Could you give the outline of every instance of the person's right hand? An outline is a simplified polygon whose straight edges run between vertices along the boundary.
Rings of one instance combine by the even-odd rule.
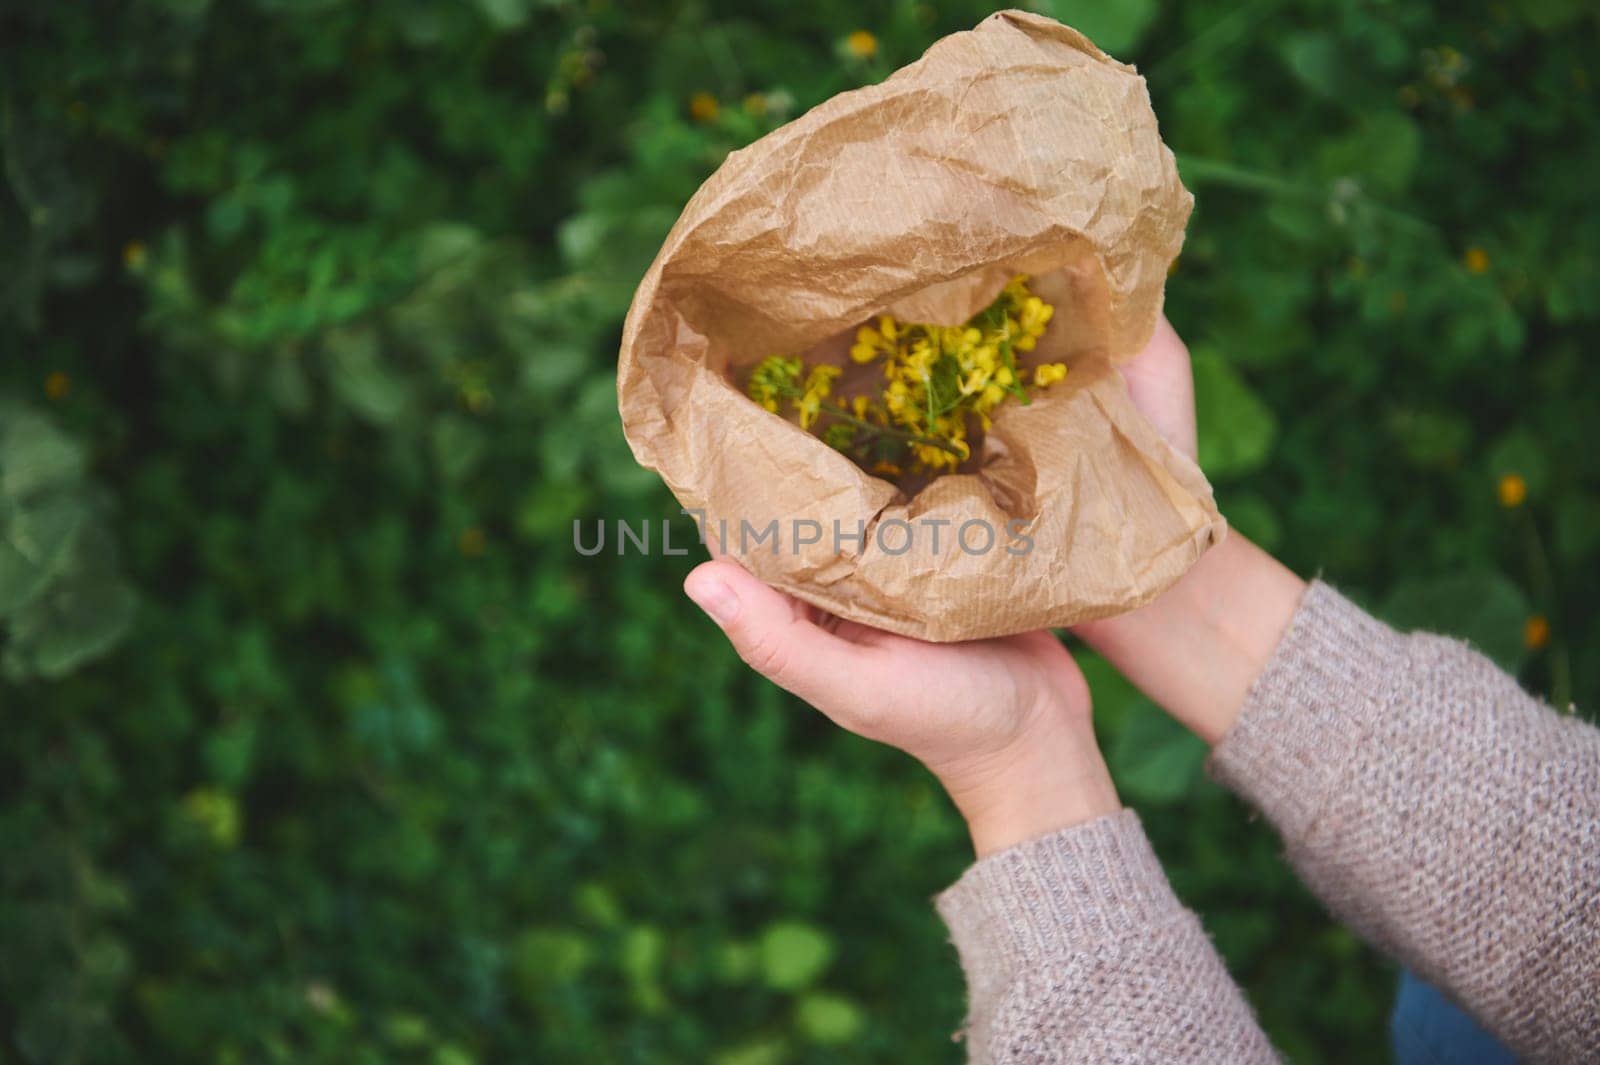
[[[1201,557],[1187,574],[1154,601],[1130,613],[1077,626],[1073,631],[1112,663],[1151,698],[1208,743],[1218,743],[1236,718],[1252,682],[1266,663],[1297,609],[1306,584],[1265,552],[1233,531]],[[1175,448],[1192,459],[1197,459],[1197,430],[1192,371],[1188,349],[1164,316],[1146,349],[1120,369],[1136,407]]]

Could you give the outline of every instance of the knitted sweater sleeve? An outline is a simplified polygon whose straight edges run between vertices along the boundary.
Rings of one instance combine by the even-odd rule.
[[[994,854],[978,862],[935,901],[957,947],[968,981],[969,1009],[964,1036],[972,1065],[996,1063],[1234,1063],[1252,1065],[1277,1059],[1195,916],[1175,898],[1134,812],[1126,810]]]
[[[1235,726],[1212,753],[1212,774],[1261,810],[1279,831],[1298,873],[1335,916],[1453,998],[1522,1058],[1535,1061],[1600,1061],[1600,731],[1525,694],[1512,679],[1464,644],[1437,636],[1397,634],[1321,583],[1312,585],[1271,660],[1255,682]]]
[[[1291,863],[1334,914],[1461,1003],[1522,1057],[1537,1061],[1600,1061],[1600,731],[1539,704],[1485,659],[1460,643],[1434,636],[1396,634],[1322,584],[1314,584],[1211,763],[1212,774],[1260,808],[1283,836]],[[980,861],[936,901],[968,974],[967,1038],[971,1062],[1271,1062],[1273,1053],[1193,914],[1175,899],[1131,810],[1009,849]]]

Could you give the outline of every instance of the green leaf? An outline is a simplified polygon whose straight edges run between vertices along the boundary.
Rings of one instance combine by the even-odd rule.
[[[50,678],[57,678],[111,649],[126,632],[133,620],[136,598],[125,582],[90,572],[56,585],[13,616],[6,652],[6,672],[14,678],[34,673]]]
[[[853,1042],[865,1028],[866,1018],[861,1008],[845,996],[824,992],[811,992],[802,996],[796,1006],[795,1017],[796,1026],[804,1037],[810,1041],[825,1046],[837,1046]]]
[[[1470,421],[1459,413],[1443,410],[1397,408],[1389,411],[1383,420],[1383,425],[1399,445],[1402,453],[1413,465],[1423,469],[1445,469],[1459,464],[1472,442],[1472,427]]]
[[[1186,796],[1200,779],[1207,751],[1206,744],[1147,699],[1141,697],[1131,710],[1111,749],[1109,760],[1118,787],[1132,799],[1156,805],[1170,804]]]
[[[1102,656],[1085,648],[1074,649],[1074,656],[1089,685],[1093,700],[1096,726],[1112,736],[1119,732],[1134,704],[1143,698],[1131,682]]]
[[[1328,32],[1316,31],[1289,35],[1278,50],[1285,64],[1298,81],[1318,95],[1327,98],[1339,98],[1346,95],[1351,77],[1352,65],[1335,36]]]
[[[1124,58],[1136,50],[1159,11],[1157,0],[1039,0],[1034,9],[1068,25],[1087,36],[1101,49],[1111,55]]]
[[[1248,538],[1268,551],[1274,551],[1282,541],[1282,525],[1273,507],[1261,496],[1251,493],[1231,494],[1219,498],[1219,507],[1231,525]]]
[[[1543,496],[1548,483],[1548,468],[1544,450],[1534,436],[1526,430],[1517,430],[1502,436],[1490,450],[1487,463],[1490,476],[1495,480],[1507,475],[1517,475],[1524,479],[1530,497]]]
[[[1277,435],[1277,421],[1272,412],[1250,387],[1219,354],[1202,347],[1194,353],[1193,362],[1199,435],[1199,460],[1204,471],[1211,477],[1237,476],[1260,467],[1270,455]]]
[[[523,931],[512,944],[511,963],[519,986],[525,998],[536,999],[549,990],[578,980],[594,961],[594,952],[589,940],[578,932],[556,927],[535,927]]]
[[[788,1043],[782,1039],[774,1037],[744,1044],[719,1052],[712,1059],[713,1065],[781,1065],[788,1057]]]
[[[529,17],[532,5],[530,0],[476,0],[478,8],[495,27],[502,30],[513,29],[524,24]]]
[[[834,953],[833,942],[826,932],[810,924],[792,921],[771,923],[764,931],[759,942],[760,962],[764,981],[771,988],[782,991],[796,991],[807,987],[820,977],[831,961]]]
[[[1420,130],[1414,121],[1402,113],[1394,111],[1382,111],[1364,117],[1348,135],[1326,144],[1321,155],[1322,167],[1327,178],[1331,180],[1354,175],[1379,192],[1389,195],[1401,193],[1409,186],[1421,160],[1422,147]]]
[[[1516,672],[1528,654],[1522,642],[1523,627],[1532,610],[1524,592],[1501,573],[1484,571],[1436,577],[1413,578],[1396,587],[1382,606],[1380,616],[1400,630],[1420,630],[1456,636],[1469,642],[1506,670]]]
[[[50,419],[29,411],[5,413],[0,441],[0,490],[13,499],[21,499],[41,489],[81,477],[85,467],[85,455],[81,445],[56,427]]]
[[[417,263],[419,272],[425,276],[462,262],[483,245],[482,235],[474,228],[464,224],[443,222],[430,225],[422,233],[418,244]]]
[[[487,452],[488,442],[481,427],[465,416],[450,413],[439,416],[433,423],[432,442],[435,461],[445,481],[458,481],[471,474]]]
[[[411,387],[407,380],[384,363],[379,354],[377,335],[370,330],[335,330],[327,337],[327,347],[331,360],[332,382],[335,393],[362,418],[379,427],[392,425],[401,419],[411,405]]]
[[[39,565],[24,555],[6,540],[0,538],[0,619],[25,605],[47,586],[51,573],[46,567]]]
[[[1600,547],[1600,500],[1586,496],[1569,496],[1559,502],[1556,509],[1554,535],[1555,549],[1564,561],[1577,562],[1585,559]]]

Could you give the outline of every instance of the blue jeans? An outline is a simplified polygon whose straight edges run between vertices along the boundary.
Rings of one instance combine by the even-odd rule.
[[[1397,1065],[1514,1065],[1515,1058],[1467,1014],[1452,1003],[1437,990],[1403,970],[1390,1021],[1390,1039]]]

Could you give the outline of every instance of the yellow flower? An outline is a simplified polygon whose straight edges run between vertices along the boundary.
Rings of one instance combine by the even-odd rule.
[[[912,473],[935,475],[956,470],[973,454],[968,434],[975,424],[991,428],[991,412],[1012,395],[1026,396],[1025,387],[1046,387],[1066,377],[1066,365],[1053,362],[1034,372],[1036,383],[1016,363],[1016,351],[1032,349],[1053,316],[1053,307],[1028,291],[1025,275],[1011,279],[993,303],[960,326],[900,322],[886,313],[858,328],[849,349],[852,362],[864,365],[882,359],[883,383],[879,389],[829,400],[843,370],[836,366],[808,366],[797,356],[771,356],[758,365],[747,383],[748,396],[772,412],[793,406],[801,427],[819,433],[827,444],[872,465],[873,472],[897,475],[908,465]],[[821,427],[830,411],[835,419]]]
[[[146,245],[142,241],[132,240],[125,245],[122,252],[122,257],[125,267],[131,271],[137,272],[145,266],[148,256]]]
[[[953,470],[959,464],[959,460],[955,454],[933,444],[917,443],[912,446],[919,465],[931,471],[936,471],[947,466]]]
[[[766,95],[753,92],[745,97],[743,103],[743,109],[748,115],[758,118],[765,116],[768,105]]]
[[[890,316],[882,316],[878,329],[868,324],[857,330],[856,342],[850,350],[851,359],[859,364],[866,364],[881,355],[892,355],[895,351],[895,322]]]
[[[1045,388],[1066,378],[1068,372],[1065,363],[1052,363],[1039,365],[1033,372],[1033,382],[1036,387]]]
[[[713,122],[718,118],[720,111],[720,105],[716,97],[706,92],[697,92],[691,98],[689,104],[689,111],[691,116],[696,122],[705,123]]]
[[[49,400],[59,402],[67,397],[71,389],[71,379],[64,371],[56,371],[49,374],[44,381],[44,391]]]
[[[1533,615],[1526,620],[1523,632],[1523,643],[1529,650],[1537,650],[1543,648],[1549,642],[1550,634],[1550,626],[1548,620],[1542,615]]]
[[[778,413],[780,399],[793,395],[799,388],[799,379],[802,368],[802,360],[798,357],[774,355],[763,360],[753,371],[747,387],[747,394],[764,408],[773,413]]]
[[[800,424],[802,428],[807,429],[811,428],[819,418],[821,398],[813,393],[808,393],[795,403],[800,416]]]
[[[1477,246],[1467,248],[1463,256],[1463,263],[1467,270],[1474,274],[1483,274],[1490,268],[1490,259],[1485,250]]]
[[[1047,324],[1053,315],[1054,308],[1036,296],[1029,296],[1021,305],[1017,319],[1017,324],[1023,335],[1013,340],[1013,346],[1022,351],[1031,351],[1035,346],[1038,339],[1044,332]]]
[[[808,429],[815,424],[821,414],[821,402],[831,394],[832,384],[842,371],[838,366],[820,365],[813,368],[807,376],[804,386],[804,393],[796,404],[802,428]]]
[[[878,41],[874,34],[864,29],[859,29],[849,34],[845,41],[845,49],[852,57],[860,59],[869,59],[876,55],[878,48]]]
[[[1525,501],[1527,494],[1527,486],[1525,480],[1521,475],[1514,473],[1507,473],[1500,478],[1497,485],[1498,498],[1501,505],[1507,508],[1514,508],[1521,505]]]

